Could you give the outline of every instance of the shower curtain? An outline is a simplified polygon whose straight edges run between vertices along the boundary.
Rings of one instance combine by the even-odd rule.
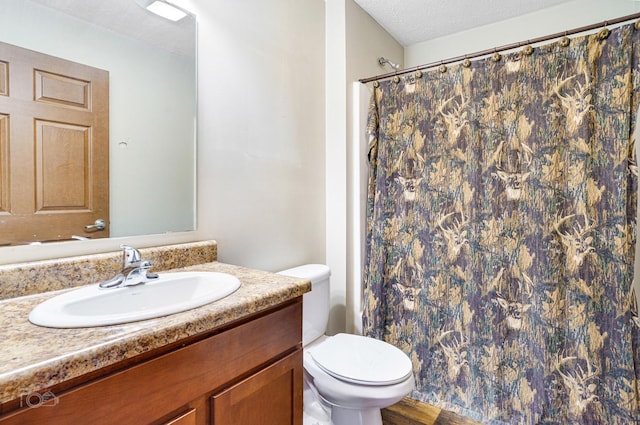
[[[608,31],[559,41],[536,48],[379,82],[374,89],[369,113],[370,163],[367,209],[364,334],[395,344],[410,356],[417,385],[410,397],[456,412],[486,424],[640,424],[638,381],[639,318],[633,284],[636,214],[637,168],[633,137],[640,82],[638,32],[631,24]]]

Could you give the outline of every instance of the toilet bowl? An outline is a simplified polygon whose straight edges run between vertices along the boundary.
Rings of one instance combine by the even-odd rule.
[[[360,336],[347,334],[338,334],[332,337],[325,337],[304,350],[304,368],[308,377],[325,403],[331,406],[331,417],[334,425],[382,425],[380,409],[395,403],[404,397],[413,389],[414,383],[411,361],[402,351],[384,342]]]
[[[411,362],[407,355],[397,348],[385,342],[362,336],[342,333],[332,336],[324,336],[329,312],[329,283],[330,269],[324,265],[306,265],[278,272],[281,274],[311,280],[313,290],[303,296],[303,338],[305,389],[305,425],[327,424],[342,425],[382,425],[380,409],[397,402],[409,393],[414,387],[414,381]]]

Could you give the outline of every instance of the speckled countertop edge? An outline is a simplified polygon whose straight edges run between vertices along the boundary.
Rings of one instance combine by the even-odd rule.
[[[65,329],[53,329],[36,326],[28,322],[28,313],[38,304],[60,292],[51,292],[0,301],[0,325],[4,334],[0,346],[0,405],[37,391],[48,389],[55,385],[192,336],[204,333],[223,325],[298,297],[311,289],[311,282],[275,274],[217,262],[213,262],[174,270],[190,271],[197,270],[222,272],[234,275],[241,281],[241,287],[228,297],[196,309],[160,318],[119,325],[91,328]]]

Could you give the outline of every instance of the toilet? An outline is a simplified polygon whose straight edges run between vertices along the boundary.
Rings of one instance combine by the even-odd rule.
[[[324,336],[328,321],[330,293],[330,269],[325,265],[309,264],[282,271],[279,274],[310,280],[312,284],[312,291],[303,295],[303,350],[305,378],[304,387],[304,425],[382,425],[380,409],[395,403],[407,395],[414,387],[412,364],[408,356],[399,349],[385,342],[363,336],[341,333],[334,336]]]

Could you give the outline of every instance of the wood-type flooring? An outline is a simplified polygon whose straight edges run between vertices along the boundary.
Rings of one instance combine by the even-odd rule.
[[[382,410],[383,425],[481,425],[480,423],[430,405],[411,399],[406,398],[387,408]]]

